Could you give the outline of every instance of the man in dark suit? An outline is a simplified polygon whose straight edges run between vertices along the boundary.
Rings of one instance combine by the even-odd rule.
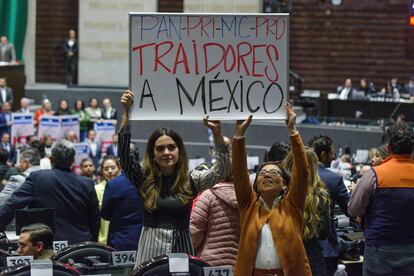
[[[8,40],[6,36],[2,36],[0,39],[0,61],[4,62],[15,63],[16,61],[16,57],[15,48],[13,44],[8,42]]]
[[[352,99],[355,89],[352,84],[352,80],[348,78],[348,79],[345,80],[344,85],[345,86],[339,87],[338,92],[338,98],[342,100],[347,100]]]
[[[13,102],[13,90],[9,87],[7,87],[7,82],[6,78],[2,77],[0,77],[0,104],[2,105],[6,102],[10,103],[11,105]]]
[[[332,140],[328,136],[320,135],[314,137],[309,141],[308,145],[313,148],[319,159],[318,172],[321,179],[326,185],[331,197],[330,212],[330,224],[329,228],[328,239],[320,242],[327,267],[328,275],[333,275],[337,267],[339,259],[339,251],[337,234],[334,219],[334,207],[336,202],[344,214],[349,217],[347,207],[350,197],[341,176],[329,170],[330,165],[334,157],[334,149]]]
[[[100,143],[96,138],[97,135],[95,130],[90,130],[89,129],[87,142],[89,146],[89,156],[92,160],[95,167],[95,168],[99,168],[99,162],[101,158],[102,155],[101,150],[102,148]]]
[[[109,98],[104,98],[102,101],[103,106],[102,111],[102,119],[109,120],[117,120],[117,111],[112,106],[112,104]]]
[[[142,226],[142,209],[141,200],[135,187],[123,172],[121,175],[109,181],[105,189],[101,212],[101,216],[106,220],[110,221],[108,237],[108,245],[113,247],[117,250],[136,250],[137,248]],[[137,147],[131,142],[131,153],[135,156],[136,160],[139,160],[139,152]]]
[[[100,215],[97,198],[92,181],[76,174],[72,173],[70,168],[74,161],[75,153],[74,145],[70,142],[65,140],[60,140],[52,147],[51,160],[53,169],[49,170],[41,170],[32,172],[18,190],[17,189],[6,202],[4,206],[0,211],[0,230],[4,230],[4,227],[13,219],[15,210],[25,208],[53,208],[56,214],[55,223],[55,240],[66,240],[70,244],[86,241],[97,241],[100,224]]]
[[[17,156],[17,154],[15,146],[10,143],[10,135],[8,132],[4,132],[6,133],[3,133],[1,139],[0,148],[2,148],[6,150],[9,154],[9,158],[7,162],[8,162],[9,166],[13,166],[16,162]]]
[[[118,135],[116,134],[114,134],[112,138],[112,143],[107,149],[107,156],[118,156]]]

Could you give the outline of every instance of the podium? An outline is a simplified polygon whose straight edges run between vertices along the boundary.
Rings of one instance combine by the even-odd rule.
[[[13,96],[14,100],[13,101],[12,110],[17,110],[20,106],[20,98],[24,97],[25,91],[25,81],[26,83],[25,70],[24,65],[21,64],[17,65],[4,65],[0,66],[0,77],[5,77],[7,80],[7,86],[13,89]]]

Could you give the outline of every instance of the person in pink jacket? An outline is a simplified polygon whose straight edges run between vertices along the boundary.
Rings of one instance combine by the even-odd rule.
[[[240,216],[233,183],[225,181],[217,184],[202,193],[198,198],[193,208],[190,220],[190,231],[196,253],[197,256],[212,266],[217,266],[230,265],[234,267],[237,256],[240,233]]]

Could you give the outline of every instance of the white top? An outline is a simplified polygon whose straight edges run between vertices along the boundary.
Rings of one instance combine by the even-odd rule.
[[[271,229],[269,224],[267,223],[261,228],[259,243],[257,253],[256,255],[255,268],[264,269],[281,269],[281,265],[275,244],[273,238]],[[273,201],[272,208],[275,208],[280,202],[283,196],[279,196]],[[260,197],[260,201],[263,206],[268,209],[271,210],[267,205],[265,201]]]
[[[7,99],[6,89],[5,88],[1,88],[1,95],[3,103],[7,101],[6,99]]]
[[[105,110],[106,114],[107,119],[108,118],[112,117],[111,116],[112,107],[109,108]]]
[[[69,41],[68,39],[68,46],[71,47],[75,44],[75,41],[70,39]]]
[[[349,94],[351,89],[349,88],[343,88],[339,96],[339,99],[346,100],[348,98],[348,94]]]
[[[256,256],[255,264],[255,268],[264,269],[281,269],[279,257],[273,240],[272,233],[270,227],[268,223],[266,223],[261,230],[260,235],[258,250]]]
[[[41,169],[52,169],[51,162],[49,158],[45,157],[46,158],[42,158],[40,161],[40,165]]]
[[[96,156],[97,154],[97,143],[94,141],[89,140],[89,145],[92,156]]]

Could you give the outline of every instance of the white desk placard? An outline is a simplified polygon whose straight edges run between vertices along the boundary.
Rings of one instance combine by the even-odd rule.
[[[233,276],[233,268],[230,266],[215,266],[213,267],[204,267],[203,270],[204,276]]]
[[[31,260],[33,260],[33,256],[10,256],[12,257],[7,257],[7,266],[9,267],[19,265],[25,263],[30,263]]]
[[[53,264],[51,260],[32,260],[31,262],[30,275],[33,276],[53,276]]]
[[[359,164],[364,164],[368,162],[369,156],[369,151],[367,150],[361,149],[357,149],[356,151],[355,162]]]
[[[115,265],[121,266],[122,265],[135,265],[137,251],[115,251],[113,252],[112,253],[112,264]]]
[[[188,163],[189,169],[190,171],[194,169],[198,166],[205,162],[206,161],[205,158],[197,158],[193,159],[189,159]]]
[[[252,170],[256,167],[255,166],[259,165],[259,160],[260,160],[258,156],[248,156],[247,159],[247,164],[248,170]]]
[[[56,253],[57,252],[67,247],[68,247],[68,241],[53,241],[53,249]]]
[[[169,272],[172,273],[176,273],[189,272],[189,260],[187,254],[181,253],[170,253],[166,255],[168,255],[169,263]]]

